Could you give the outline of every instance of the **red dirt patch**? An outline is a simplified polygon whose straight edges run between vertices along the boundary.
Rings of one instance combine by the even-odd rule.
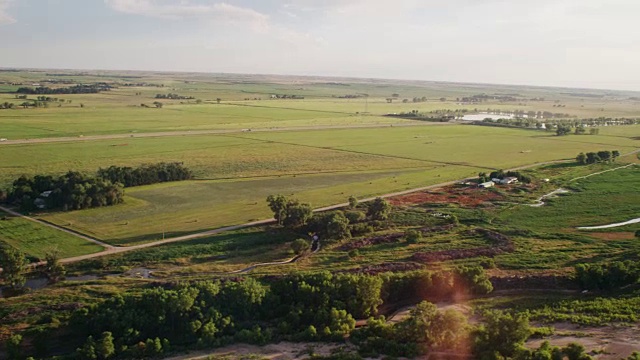
[[[450,186],[442,188],[438,192],[428,191],[418,192],[390,198],[388,199],[391,204],[395,206],[404,205],[415,205],[427,203],[456,203],[462,206],[469,207],[477,207],[488,202],[505,199],[502,195],[489,190],[476,188],[458,188]]]
[[[589,233],[589,236],[605,240],[627,240],[634,239],[634,236],[635,237],[633,232],[611,232],[609,233]]]

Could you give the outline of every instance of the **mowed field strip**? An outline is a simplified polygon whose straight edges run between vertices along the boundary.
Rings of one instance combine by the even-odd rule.
[[[153,185],[126,189],[126,203],[115,207],[45,214],[43,219],[115,245],[130,245],[261,219],[271,216],[264,200],[268,194],[280,193],[294,197],[318,207],[344,202],[350,194],[362,198],[474,176],[483,171],[572,158],[579,152],[613,149],[626,153],[637,149],[639,126],[625,127],[626,134],[603,128],[600,135],[560,137],[540,131],[456,125],[451,126],[397,127],[362,129],[343,129],[257,133],[250,132],[225,135],[197,135],[186,137],[140,138],[124,142],[117,140],[98,140],[89,142],[11,145],[0,147],[0,155],[10,161],[1,165],[5,183],[23,173],[62,173],[69,169],[91,172],[113,164],[132,166],[160,161],[181,161],[194,170],[197,180]]]

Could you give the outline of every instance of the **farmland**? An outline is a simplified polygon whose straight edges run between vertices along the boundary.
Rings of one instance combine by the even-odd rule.
[[[20,176],[61,175],[74,170],[94,177],[100,168],[179,162],[193,172],[189,180],[125,187],[124,203],[78,210],[35,209],[27,215],[110,244],[106,250],[75,235],[0,212],[0,246],[16,250],[35,263],[55,248],[66,260],[69,280],[0,298],[0,340],[19,332],[32,341],[45,333],[51,337],[50,354],[67,355],[103,335],[98,329],[111,331],[122,345],[119,357],[152,357],[147,349],[175,347],[176,351],[215,347],[234,342],[266,343],[274,341],[341,341],[348,335],[364,355],[368,339],[384,336],[353,329],[357,320],[361,327],[370,315],[386,315],[424,300],[474,306],[474,322],[492,308],[514,313],[546,326],[573,324],[623,327],[635,335],[638,309],[637,280],[611,292],[590,288],[594,295],[584,296],[574,276],[578,265],[607,266],[612,263],[640,259],[639,224],[600,230],[580,230],[576,227],[627,221],[638,216],[640,125],[622,125],[611,119],[592,134],[559,136],[551,127],[476,126],[459,118],[446,122],[408,120],[384,115],[402,112],[476,114],[489,110],[554,112],[553,121],[573,127],[580,118],[640,117],[640,105],[635,92],[404,81],[209,74],[25,71],[0,73],[0,102],[18,102],[15,83],[61,87],[46,76],[74,83],[108,82],[113,89],[92,94],[60,94],[57,102],[26,97],[35,104],[0,110],[0,152],[0,189],[5,190]],[[316,208],[375,197],[417,188],[427,189],[388,197],[388,213],[377,215],[370,200],[305,217],[298,223],[267,223],[161,244],[155,242],[270,218],[277,214],[265,201],[269,195],[283,194],[286,207],[303,211],[305,202]],[[474,185],[479,175],[500,169],[518,169],[519,183],[482,189]],[[619,150],[620,158],[581,166],[575,160],[577,153]],[[146,299],[154,299],[154,310],[178,298],[185,311],[175,314],[176,304],[168,304],[162,316],[137,307]],[[183,334],[173,328],[158,332],[166,323],[151,324],[166,315],[185,330]],[[144,313],[148,317],[134,325],[110,323],[119,314],[127,320]],[[374,332],[384,328],[388,338],[399,336],[391,322],[368,327]],[[380,354],[392,348],[405,355],[417,349],[399,340]],[[559,187],[568,191],[544,199],[542,206],[530,206]],[[191,296],[216,312],[187,306]],[[462,99],[476,94],[488,100],[473,103]],[[254,267],[258,263],[281,262],[294,259],[291,263]],[[95,253],[95,258],[80,260],[71,257]],[[40,268],[27,275],[42,281]],[[7,206],[20,210],[22,198]],[[311,245],[312,235],[320,235],[319,243]],[[28,355],[41,350],[23,347]],[[323,298],[324,303],[306,303]]]

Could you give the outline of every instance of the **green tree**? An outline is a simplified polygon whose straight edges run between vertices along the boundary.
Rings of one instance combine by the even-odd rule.
[[[576,156],[576,160],[578,164],[585,165],[586,163],[587,158],[585,154],[581,152],[581,153]]]
[[[587,156],[586,163],[589,164],[593,164],[601,161],[601,160],[597,153],[593,152],[589,152],[587,153],[586,154],[586,158]]]
[[[611,160],[612,159],[612,155],[611,151],[598,151],[597,154],[599,158],[603,161],[607,162]]]
[[[617,150],[613,150],[611,153],[612,156],[612,160],[615,161],[615,159],[619,157],[620,156],[620,152]]]
[[[114,339],[111,332],[105,331],[107,332],[103,332],[101,338],[96,342],[95,347],[95,352],[98,358],[98,359],[105,360],[113,356],[115,353]]]
[[[287,202],[288,202],[286,197],[282,195],[278,194],[279,195],[269,195],[266,200],[270,208],[274,215],[274,219],[277,221],[278,225],[282,225],[285,218],[286,218]]]
[[[575,343],[571,343],[561,349],[568,360],[592,360],[591,356],[585,353],[585,349],[582,345]]]
[[[376,220],[383,220],[387,219],[389,214],[391,210],[391,205],[385,200],[379,197],[373,201],[369,204],[367,214],[371,219]]]
[[[306,224],[308,220],[312,217],[313,212],[310,204],[304,203],[300,203],[296,201],[290,201],[287,205],[285,210],[286,214],[283,224],[287,227],[292,228],[296,228]]]
[[[82,360],[97,360],[98,358],[96,352],[96,344],[92,336],[89,336],[81,348],[78,348],[76,351],[77,357]]]
[[[404,236],[407,243],[413,244],[419,242],[422,238],[422,234],[419,230],[410,229],[406,231],[405,232]]]
[[[21,359],[21,348],[23,337],[18,334],[10,336],[6,343],[6,350],[8,359],[12,360],[16,360]]]
[[[348,198],[349,207],[352,209],[355,209],[357,207],[358,203],[358,199],[353,195]]]
[[[556,135],[561,136],[567,135],[571,133],[571,127],[567,125],[563,125],[559,124],[557,127],[556,131]]]
[[[26,281],[24,273],[27,265],[27,261],[24,254],[13,248],[6,246],[0,251],[0,263],[3,270],[0,276],[7,285],[13,289],[22,288]]]
[[[296,240],[291,243],[291,247],[295,254],[297,255],[301,255],[307,251],[308,251],[310,245],[308,241],[304,239],[301,238]]]
[[[329,239],[339,239],[350,238],[351,234],[349,228],[349,221],[345,215],[342,211],[336,211],[329,217],[326,226],[326,233]]]
[[[478,358],[488,359],[492,359],[513,357],[523,346],[530,334],[529,322],[527,316],[523,314],[517,314],[505,313],[498,311],[489,311],[485,317],[485,324],[476,330],[475,337],[474,352]]]
[[[586,133],[586,128],[583,126],[577,126],[575,129],[574,133],[577,135],[581,135]]]
[[[59,261],[59,250],[55,249],[51,249],[45,253],[45,257],[46,263],[43,272],[50,282],[54,283],[59,281],[67,273],[64,267]]]

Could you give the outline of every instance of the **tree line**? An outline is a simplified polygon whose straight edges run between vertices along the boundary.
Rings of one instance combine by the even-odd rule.
[[[458,270],[449,273],[424,271],[370,275],[358,274],[304,273],[275,277],[230,279],[169,284],[118,294],[101,302],[77,309],[55,329],[41,330],[35,334],[12,335],[6,345],[15,359],[29,355],[42,356],[61,355],[78,359],[108,359],[157,358],[189,348],[211,348],[239,342],[260,345],[282,341],[325,341],[342,342],[347,335],[356,347],[360,356],[376,357],[380,355],[414,357],[437,351],[472,353],[476,359],[552,359],[544,354],[556,354],[558,359],[583,360],[590,359],[578,345],[556,348],[544,343],[539,349],[527,350],[523,344],[532,333],[527,315],[490,311],[483,314],[484,322],[472,327],[463,315],[455,310],[441,311],[430,301],[449,299],[460,291],[476,291],[469,284],[487,276],[481,269],[472,271]],[[378,314],[380,306],[409,299],[418,303],[406,319],[392,324]],[[38,342],[28,355],[22,340],[33,341],[36,336]],[[367,319],[367,326],[355,329],[356,319]],[[65,345],[61,347],[57,337],[64,333]],[[464,276],[463,283],[456,279]]]
[[[192,96],[184,96],[173,93],[169,93],[167,94],[156,94],[155,98],[158,99],[166,99],[181,100],[185,100],[196,99]]]
[[[620,155],[620,152],[617,150],[610,151],[606,150],[606,151],[591,152],[585,153],[581,153],[576,156],[576,162],[581,165],[594,164],[594,163],[615,161]]]
[[[16,93],[22,94],[39,95],[64,94],[79,94],[98,93],[102,91],[107,91],[112,88],[109,84],[105,83],[97,83],[93,84],[84,85],[82,84],[69,87],[54,88],[44,87],[38,87],[34,88],[30,87],[21,87],[16,90]]]
[[[619,261],[603,264],[578,264],[575,268],[575,280],[584,290],[596,290],[609,291],[621,288],[625,286],[635,284],[640,281],[640,264],[634,261],[627,260],[625,261]]]
[[[111,166],[108,168],[100,168],[97,173],[97,177],[111,181],[113,183],[119,183],[124,185],[124,187],[129,187],[166,182],[188,180],[193,178],[193,174],[191,170],[184,166],[184,164],[176,162],[170,163],[161,162],[153,164],[145,164],[136,168],[128,167]]]
[[[452,274],[421,271],[413,273],[376,275],[316,273],[307,273],[259,279],[247,278],[172,284],[116,295],[102,302],[76,310],[62,329],[66,339],[70,339],[78,359],[135,358],[158,356],[173,349],[220,346],[236,342],[259,344],[282,340],[297,341],[340,341],[354,330],[356,319],[376,318],[380,304],[397,298],[398,292],[408,294],[420,292],[420,296],[439,298],[446,292],[453,293],[460,282]],[[429,329],[439,338],[450,332],[445,320],[440,327]],[[425,326],[419,322],[411,320],[404,325],[415,333]],[[461,271],[465,284],[474,282],[478,274],[468,275]],[[52,346],[56,339],[50,339],[47,345]]]
[[[106,169],[100,168],[95,176],[89,176],[72,170],[57,178],[50,175],[37,175],[30,177],[24,175],[13,181],[12,186],[8,191],[0,190],[0,201],[20,206],[21,210],[27,212],[32,211],[38,207],[67,211],[114,205],[124,202],[124,188],[128,187],[172,181],[188,180],[193,177],[192,172],[181,163],[158,163],[142,165],[136,168],[112,166]]]
[[[91,177],[74,171],[70,171],[65,174],[56,178],[46,175],[36,175],[32,177],[22,176],[15,180],[6,195],[6,202],[19,206],[22,211],[28,212],[36,209],[38,203],[52,209],[60,209],[64,211],[75,210],[114,205],[123,202],[124,193],[122,184],[116,183],[100,178]]]

